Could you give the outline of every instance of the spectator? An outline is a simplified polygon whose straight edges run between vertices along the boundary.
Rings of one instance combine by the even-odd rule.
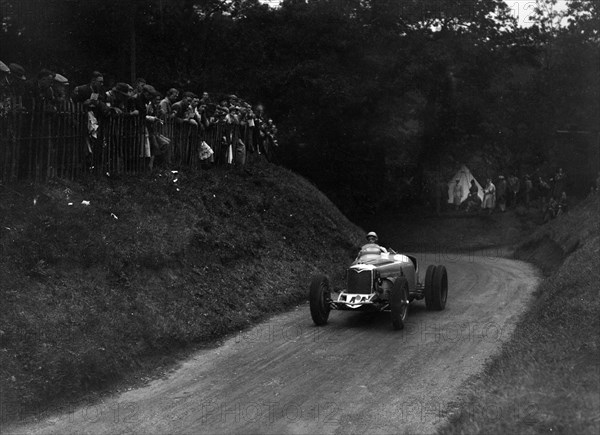
[[[133,93],[132,98],[136,98],[143,93],[144,89],[144,88],[147,84],[146,80],[143,78],[137,78],[133,85]]]
[[[117,168],[119,172],[123,172],[126,167],[134,167],[136,160],[140,155],[140,143],[137,139],[137,127],[133,120],[119,124],[119,129],[112,130],[111,137],[112,143],[117,144],[116,154],[117,160]],[[114,116],[136,116],[140,113],[135,107],[132,97],[133,93],[133,87],[126,83],[118,82],[113,88],[106,93],[108,113]]]
[[[26,112],[27,110],[23,103],[23,98],[28,96],[30,93],[30,85],[27,81],[24,68],[18,64],[14,63],[10,63],[8,66],[11,73],[7,77],[7,84],[8,94],[11,96],[13,104],[9,110],[19,112]]]
[[[10,68],[0,60],[0,117],[6,116],[10,111],[11,107],[9,87],[8,86],[9,82]]]
[[[502,174],[497,178],[499,179],[498,183],[497,192],[497,201],[500,211],[503,212],[506,210],[507,194],[507,183],[505,178]]]
[[[477,210],[481,205],[481,201],[478,195],[479,189],[474,179],[471,181],[471,185],[469,189],[469,193],[467,199],[467,207],[465,211],[470,212],[473,210]]]
[[[524,184],[525,182],[525,203],[526,207],[530,207],[531,196],[533,189],[533,184],[529,175],[530,174],[526,174]]]
[[[455,210],[459,210],[460,205],[462,201],[463,190],[461,185],[460,184],[460,179],[455,179],[455,184],[453,190],[453,203],[455,207]]]
[[[70,101],[70,98],[68,94],[69,81],[66,77],[58,73],[54,75],[54,79],[52,85],[53,91],[55,98],[57,104],[61,104]]]
[[[97,71],[93,71],[91,76],[90,83],[85,85],[77,86],[73,92],[73,101],[77,103],[83,103],[85,111],[92,111],[96,118],[100,117],[107,112],[108,108],[106,105],[106,94],[103,87],[104,83],[104,79],[103,74]]]
[[[486,182],[486,186],[484,189],[484,196],[482,204],[482,208],[488,209],[490,215],[495,207],[496,196],[496,190],[495,186],[489,177]]]
[[[549,184],[545,181],[543,179],[540,175],[538,178],[538,188],[539,194],[542,200],[542,205],[541,203],[542,208],[543,208],[547,201],[550,194],[551,188]]]
[[[160,95],[153,86],[145,84],[133,99],[135,108],[143,116],[145,121],[144,126],[144,146],[142,156],[148,159],[148,169],[153,170],[155,157],[164,153],[159,146],[157,137],[158,131],[158,127],[162,122],[158,115],[158,106],[160,102]]]
[[[172,88],[168,90],[168,91],[164,99],[160,101],[159,108],[159,117],[164,120],[168,119],[173,117],[173,111],[172,106],[177,100],[179,96],[179,92],[176,88]]]
[[[559,215],[568,211],[568,202],[566,192],[563,191],[560,198],[558,202],[558,211],[557,215]]]
[[[513,208],[517,206],[518,202],[518,198],[520,190],[520,179],[514,174],[509,177],[508,181],[509,193],[509,206]]]
[[[83,103],[83,107],[87,114],[87,121],[88,135],[86,139],[87,151],[92,160],[88,164],[90,168],[96,167],[100,160],[104,142],[102,122],[100,120],[108,111],[108,107],[106,104],[106,94],[103,89],[104,79],[103,74],[97,71],[92,72],[89,84],[77,86],[74,90],[73,97],[74,102],[79,103]]]
[[[32,96],[36,106],[47,112],[57,112],[56,102],[52,85],[54,81],[54,73],[47,69],[42,69],[38,74],[37,79],[33,86]]]
[[[209,127],[209,123],[208,119],[206,115],[206,105],[201,103],[201,99],[194,95],[191,102],[185,117],[195,121],[196,125],[200,126],[203,130]]]
[[[194,119],[190,117],[189,111],[190,105],[195,95],[190,92],[184,92],[181,100],[173,104],[172,105],[172,111],[174,118],[177,123],[189,123],[193,125],[197,125]]]
[[[128,83],[119,82],[110,90],[106,94],[106,104],[110,113],[120,115],[118,114],[138,115],[139,113],[135,106],[134,101],[132,98],[133,93],[133,89]]]
[[[443,181],[439,174],[436,177],[436,182],[434,192],[435,199],[436,213],[438,216],[441,215],[442,209],[442,205],[447,202],[447,198],[448,194],[447,184]]]
[[[554,176],[551,180],[553,184],[552,194],[555,198],[559,198],[565,190],[565,181],[566,175],[563,171],[562,167],[557,170]]]

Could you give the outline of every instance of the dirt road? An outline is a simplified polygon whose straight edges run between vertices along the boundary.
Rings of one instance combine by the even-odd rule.
[[[517,317],[523,309],[537,283],[536,271],[527,264],[494,257],[419,254],[422,275],[428,263],[445,263],[449,274],[449,295],[446,310],[442,312],[426,312],[423,301],[414,301],[410,307],[405,331],[393,331],[387,315],[344,312],[332,312],[328,326],[318,328],[313,326],[307,304],[278,316],[228,340],[220,347],[198,353],[166,378],[153,381],[146,387],[124,393],[93,406],[74,409],[45,420],[18,427],[4,428],[7,433],[107,434],[244,433],[431,433],[445,419],[447,409],[462,382],[482,368],[484,362],[510,335]]]

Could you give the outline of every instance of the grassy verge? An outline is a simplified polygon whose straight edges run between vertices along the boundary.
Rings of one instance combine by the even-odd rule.
[[[448,423],[439,431],[444,434],[473,433],[600,433],[600,296],[598,286],[600,278],[599,198],[598,194],[583,202],[569,213],[540,228],[515,251],[515,257],[536,263],[547,275],[536,294],[534,303],[516,327],[514,336],[487,365],[484,372],[465,387],[462,397]]]
[[[363,232],[352,224],[312,185],[292,173],[265,163],[252,167],[252,172],[218,169],[192,174],[166,172],[145,179],[89,180],[80,184],[59,182],[44,186],[0,187],[0,381],[2,421],[16,420],[58,399],[69,400],[125,379],[131,374],[156,364],[160,357],[207,342],[305,300],[309,276],[317,270],[342,272],[359,247]]]

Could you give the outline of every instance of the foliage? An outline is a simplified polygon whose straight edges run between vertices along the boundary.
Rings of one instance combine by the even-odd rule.
[[[254,0],[138,0],[125,3],[115,0],[55,0],[38,9],[36,1],[2,0],[3,25],[0,41],[8,57],[3,61],[23,63],[30,72],[47,66],[67,75],[75,84],[86,82],[90,70],[103,69],[110,81],[127,80],[133,73],[133,52],[136,72],[163,91],[173,86],[200,92],[239,94],[250,101],[263,103],[280,128],[280,161],[310,177],[330,193],[346,182],[348,170],[367,174],[366,185],[377,184],[379,175],[398,173],[398,164],[415,166],[418,185],[429,171],[454,172],[454,164],[480,162],[482,176],[510,172],[524,174],[540,168],[544,175],[562,160],[560,149],[565,146],[564,137],[557,138],[555,131],[569,128],[590,131],[589,138],[569,137],[567,147],[586,140],[585,150],[569,165],[574,172],[591,160],[587,150],[594,142],[595,120],[599,119],[600,81],[597,72],[600,45],[598,2],[587,0],[572,0],[564,12],[552,7],[555,0],[539,0],[533,26],[520,28],[503,0],[345,0],[286,0],[276,9]],[[350,156],[355,153],[381,156],[360,161]],[[580,183],[586,184],[596,168],[588,167]],[[323,165],[330,167],[327,174],[320,170]]]

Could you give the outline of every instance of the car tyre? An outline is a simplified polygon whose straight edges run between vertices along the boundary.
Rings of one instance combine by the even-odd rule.
[[[435,265],[429,265],[426,271],[425,280],[425,288],[424,286],[425,294],[425,302],[427,310],[433,310],[433,278],[436,267]]]
[[[390,297],[390,305],[392,325],[395,330],[400,330],[404,328],[404,322],[406,318],[408,310],[408,304],[409,294],[408,283],[405,278],[398,278],[395,282],[391,290]]]
[[[439,311],[444,310],[446,304],[448,287],[448,281],[446,268],[442,265],[438,265],[435,269],[432,280],[432,286],[431,309]]]
[[[320,326],[324,325],[327,323],[330,312],[330,305],[331,295],[328,278],[324,275],[318,275],[313,277],[310,287],[309,298],[311,316],[315,325]]]

